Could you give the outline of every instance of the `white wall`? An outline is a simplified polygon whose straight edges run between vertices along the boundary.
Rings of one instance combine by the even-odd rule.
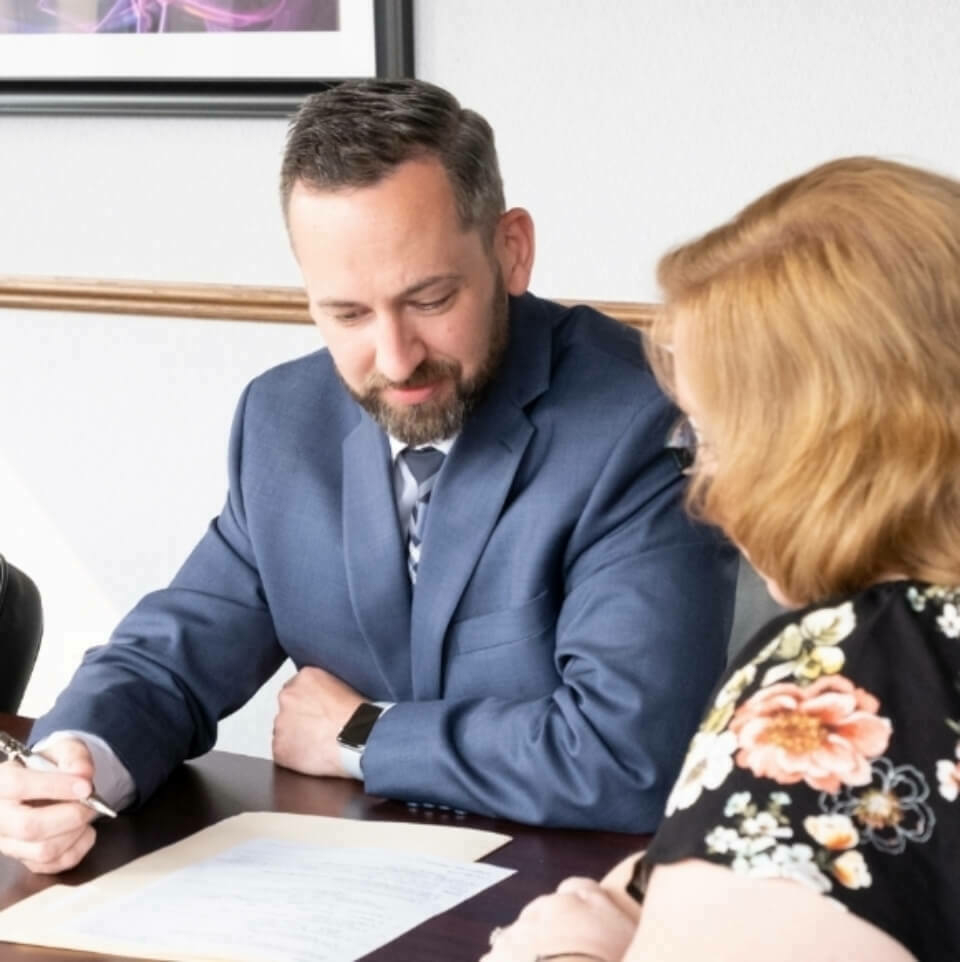
[[[803,0],[604,0],[420,0],[415,10],[418,75],[450,87],[464,103],[485,113],[497,131],[509,202],[529,207],[540,229],[536,291],[561,297],[653,300],[655,260],[665,247],[713,225],[771,184],[826,158],[848,153],[877,153],[960,174],[959,6],[952,0]],[[41,713],[67,678],[84,647],[105,637],[116,618],[144,592],[167,580],[223,500],[226,436],[233,405],[244,383],[257,371],[318,344],[310,328],[0,311],[0,550],[33,574],[43,590],[49,623],[40,662],[22,710]],[[285,124],[277,120],[62,118],[0,118],[0,272],[296,284],[276,205],[276,178]],[[223,726],[220,747],[266,754],[273,707],[273,688]]]

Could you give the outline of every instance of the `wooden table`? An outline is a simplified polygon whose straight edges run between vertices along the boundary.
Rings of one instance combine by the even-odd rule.
[[[369,962],[413,962],[417,961],[474,962],[485,949],[490,929],[513,919],[522,906],[569,875],[600,876],[622,858],[640,848],[645,839],[641,836],[600,832],[537,829],[502,820],[472,816],[460,817],[430,809],[410,809],[406,805],[366,795],[353,781],[302,776],[258,758],[216,751],[180,767],[154,797],[137,812],[98,822],[98,842],[78,868],[53,878],[32,875],[13,860],[0,856],[0,909],[55,883],[80,884],[151,851],[174,842],[221,819],[246,811],[272,811],[324,815],[358,819],[449,824],[501,832],[513,836],[513,841],[490,856],[492,863],[517,869],[516,874],[366,957]],[[17,960],[82,962],[102,956],[0,943],[0,962]],[[0,714],[0,728],[24,739],[30,728],[29,720]]]

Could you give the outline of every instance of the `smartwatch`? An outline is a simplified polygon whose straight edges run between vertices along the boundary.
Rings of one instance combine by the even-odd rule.
[[[337,736],[337,742],[346,749],[362,754],[374,725],[385,709],[381,706],[368,702],[364,702],[359,705]]]

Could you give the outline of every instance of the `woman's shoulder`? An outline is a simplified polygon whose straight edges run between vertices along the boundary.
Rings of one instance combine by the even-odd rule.
[[[954,649],[960,667],[960,648],[954,643],[960,640],[960,586],[935,585],[914,580],[892,580],[878,583],[850,595],[828,599],[799,609],[784,612],[761,628],[743,648],[729,669],[783,655],[797,647],[819,662],[816,651],[841,645],[853,656],[882,660],[891,643],[899,644],[909,637],[922,638],[948,652]]]
[[[960,899],[951,856],[960,848],[960,587],[892,581],[778,617],[748,644],[717,689],[669,799],[665,822],[644,860],[646,873],[654,864],[698,857],[752,876],[793,879],[844,903],[848,908],[887,931],[922,958],[948,957],[925,954],[930,927],[940,926],[946,944],[960,949],[960,924],[946,908]]]

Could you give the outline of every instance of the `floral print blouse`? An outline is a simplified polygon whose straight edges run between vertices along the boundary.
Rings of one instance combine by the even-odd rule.
[[[960,959],[960,588],[904,580],[880,583],[854,596],[780,616],[759,632],[744,649],[719,686],[667,803],[666,817],[631,882],[630,891],[638,900],[654,866],[695,857],[756,877],[792,879],[826,896],[891,935],[923,962]]]

